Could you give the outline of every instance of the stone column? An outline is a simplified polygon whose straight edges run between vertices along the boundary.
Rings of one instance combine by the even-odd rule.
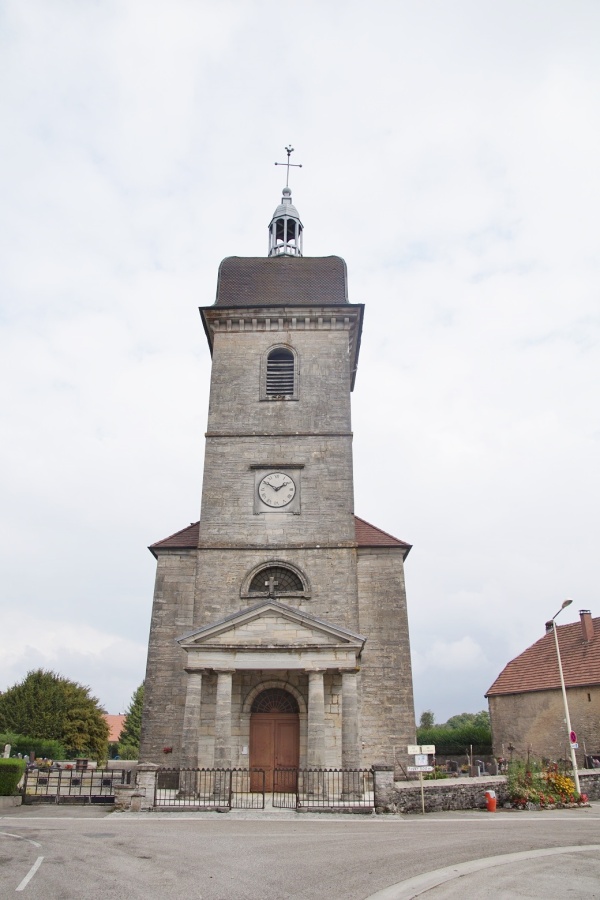
[[[393,807],[395,793],[394,786],[394,767],[385,765],[372,765],[374,784],[374,801],[376,812],[380,813],[386,811],[391,811]]]
[[[199,737],[201,706],[202,678],[205,670],[198,670],[186,669],[188,677],[185,702],[181,758],[183,767],[197,768],[199,764]]]
[[[232,694],[232,676],[235,670],[217,670],[216,710],[215,721],[214,764],[216,768],[231,768],[231,737],[232,729],[231,716]]]
[[[154,805],[156,780],[158,771],[160,767],[158,765],[149,763],[137,765],[136,778],[136,784],[137,790],[132,797],[131,806],[132,811],[145,811],[153,809]]]
[[[355,769],[360,768],[361,760],[361,750],[359,740],[357,670],[342,671],[342,768]]]
[[[308,670],[309,685],[308,696],[308,709],[307,762],[309,768],[322,768],[325,763],[325,721],[324,698],[324,669]]]

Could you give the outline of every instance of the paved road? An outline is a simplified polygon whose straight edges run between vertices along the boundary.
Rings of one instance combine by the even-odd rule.
[[[307,815],[269,813],[257,814],[175,813],[142,815],[109,813],[103,808],[21,807],[0,817],[0,898],[24,896],[34,900],[121,900],[187,898],[191,900],[323,900],[404,900],[427,892],[428,900],[447,898],[507,898],[600,897],[600,808],[541,812],[462,812],[399,817]]]

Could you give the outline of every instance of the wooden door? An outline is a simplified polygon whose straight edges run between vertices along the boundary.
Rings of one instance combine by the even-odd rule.
[[[250,768],[259,768],[265,770],[265,791],[273,791],[273,773],[275,768],[297,769],[299,760],[299,719],[297,714],[281,713],[256,713],[251,715],[250,728]],[[251,790],[258,790],[262,785],[262,776],[252,775],[251,780]],[[295,774],[286,777],[285,789],[290,790],[295,789],[296,778]]]

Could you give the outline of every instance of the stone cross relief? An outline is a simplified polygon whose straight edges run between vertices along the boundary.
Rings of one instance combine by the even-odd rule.
[[[275,587],[279,582],[273,577],[275,576],[270,576],[268,580],[269,581],[265,581],[265,585],[268,589],[268,597],[275,597]]]

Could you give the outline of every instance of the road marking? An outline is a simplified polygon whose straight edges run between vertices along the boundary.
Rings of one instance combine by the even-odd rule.
[[[17,834],[4,832],[0,832],[0,836],[8,836],[25,841],[32,844],[37,847],[41,847],[41,844],[31,839],[29,839]]]
[[[398,883],[369,896],[364,900],[410,900],[448,881],[489,868],[512,864],[516,862],[543,857],[571,853],[594,851],[600,851],[600,845],[584,845],[543,849],[519,852],[484,858],[431,871]]]
[[[21,882],[16,889],[16,893],[17,892],[23,891],[29,882],[35,874],[39,868],[44,858],[43,856],[39,856],[27,874]]]

